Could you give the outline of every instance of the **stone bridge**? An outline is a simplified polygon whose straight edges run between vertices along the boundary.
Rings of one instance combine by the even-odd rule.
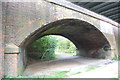
[[[81,7],[75,5],[67,1],[62,1],[56,0],[58,1],[52,0],[24,0],[24,2],[20,2],[19,0],[13,0],[12,2],[8,1],[7,1],[0,3],[2,6],[2,14],[1,18],[2,24],[0,28],[0,57],[0,76],[3,77],[3,75],[17,75],[15,76],[22,75],[22,74],[24,70],[27,65],[28,59],[26,53],[26,48],[34,41],[43,36],[48,35],[60,35],[65,37],[72,41],[76,46],[78,48],[79,54],[79,55],[83,56],[92,57],[91,53],[92,54],[98,54],[101,56],[105,55],[105,58],[112,58],[118,56],[118,51],[120,48],[118,50],[118,36],[119,24],[103,16],[97,14]]]

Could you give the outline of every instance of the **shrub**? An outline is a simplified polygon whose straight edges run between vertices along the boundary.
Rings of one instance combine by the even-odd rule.
[[[55,53],[54,55],[55,51],[56,43],[57,43],[55,37],[53,36],[46,36],[44,37],[43,37],[35,41],[30,45],[29,45],[27,49],[28,55],[30,57],[34,59],[36,59],[49,60],[54,59]]]
[[[59,37],[61,36],[57,37],[57,47],[56,48],[58,52],[69,53],[69,54],[74,53],[76,53],[76,46],[69,40],[63,37]]]

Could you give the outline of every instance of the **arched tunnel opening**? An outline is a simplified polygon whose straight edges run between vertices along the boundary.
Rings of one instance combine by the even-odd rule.
[[[77,48],[79,52],[80,57],[81,56],[90,57],[102,58],[106,58],[110,53],[110,49],[111,47],[108,41],[101,31],[96,28],[96,27],[92,25],[87,22],[76,19],[64,19],[62,20],[56,21],[45,26],[44,26],[38,30],[36,30],[28,40],[24,43],[24,47],[26,47],[32,43],[34,41],[46,35],[60,35],[65,37],[72,41]]]
[[[56,35],[47,35],[45,36],[44,36],[36,40],[29,45],[26,49],[28,61],[29,64],[33,64],[33,63],[41,61],[44,62],[42,61],[47,61],[61,59],[66,59],[71,57],[72,59],[72,56],[77,56],[76,50],[77,50],[76,46],[68,39],[62,36]]]
[[[104,59],[109,57],[111,52],[111,50],[110,52],[111,47],[109,43],[109,42],[101,31],[94,26],[87,22],[76,19],[62,19],[64,20],[59,20],[48,24],[44,26],[37,30],[28,37],[24,43],[24,45],[22,47],[26,50],[30,44],[31,44],[35,41],[44,36],[49,35],[59,35],[65,37],[71,41],[73,42],[77,49],[77,55],[80,56],[94,58],[104,58]],[[24,61],[24,62],[26,65],[28,60],[26,61]],[[24,60],[26,60],[25,58]]]

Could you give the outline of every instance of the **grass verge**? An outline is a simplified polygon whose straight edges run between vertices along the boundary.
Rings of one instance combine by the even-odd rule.
[[[102,66],[90,66],[86,67],[86,70],[85,71],[87,72],[95,69],[100,67]]]
[[[66,74],[70,71],[61,71],[53,73],[53,75],[42,75],[30,76],[18,76],[16,77],[12,75],[5,75],[4,78],[64,78],[68,75]]]

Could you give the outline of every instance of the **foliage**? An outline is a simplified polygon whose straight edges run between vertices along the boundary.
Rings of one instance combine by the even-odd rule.
[[[56,51],[65,53],[69,53],[69,54],[74,55],[76,53],[76,46],[69,40],[63,37],[59,36],[55,37],[57,38],[57,44]],[[74,54],[73,54],[73,53],[74,53]]]
[[[51,35],[47,35],[49,36],[45,36],[35,41],[30,45],[28,46],[27,51],[29,57],[27,57],[31,60],[35,59],[36,60],[40,60],[45,61],[52,60],[57,58],[59,57],[55,55],[55,51],[61,52],[64,53],[69,53],[70,57],[71,56],[75,55],[76,51],[76,48],[74,44],[69,40],[63,37],[59,36]]]
[[[53,36],[46,36],[44,37],[43,37],[35,41],[30,45],[29,46],[27,49],[28,54],[29,52],[28,56],[30,56],[32,58],[45,60],[49,60],[54,59],[55,53],[54,55],[56,44],[57,43],[55,37]]]
[[[112,60],[120,60],[120,56],[112,58]]]

